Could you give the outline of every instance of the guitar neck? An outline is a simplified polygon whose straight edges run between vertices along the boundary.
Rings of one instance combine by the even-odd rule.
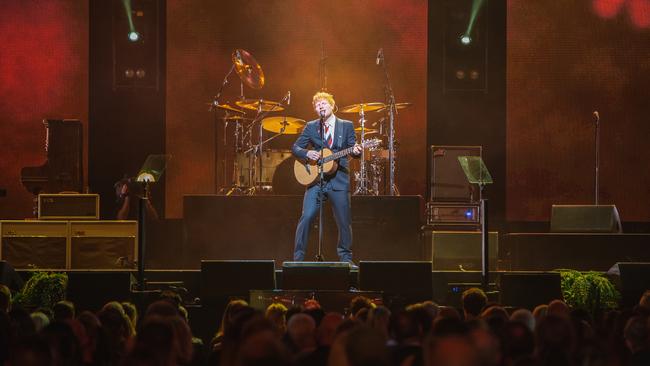
[[[334,160],[338,159],[352,152],[354,148],[354,146],[353,146],[337,152],[332,154],[332,155],[325,157],[323,160],[324,163]]]

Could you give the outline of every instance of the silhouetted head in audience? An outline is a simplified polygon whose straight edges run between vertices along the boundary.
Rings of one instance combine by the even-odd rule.
[[[11,325],[12,333],[12,337],[17,338],[28,336],[32,335],[36,333],[36,328],[34,323],[29,313],[23,308],[19,306],[14,306],[8,313]]]
[[[535,322],[536,326],[547,316],[548,310],[548,305],[546,304],[543,304],[536,306],[532,312],[535,319]]]
[[[465,320],[470,320],[478,317],[483,309],[487,303],[487,297],[484,291],[478,288],[471,288],[464,291],[461,298],[464,315]]]
[[[571,357],[575,347],[575,340],[574,331],[568,318],[549,314],[537,325],[535,335],[537,349],[536,350],[536,355],[539,361],[544,365],[554,365],[559,366],[571,364]]]
[[[174,303],[164,299],[162,300],[158,300],[152,303],[148,306],[144,316],[145,318],[149,316],[155,315],[162,316],[171,317],[180,315],[178,308]]]
[[[644,316],[633,316],[628,320],[624,329],[624,335],[626,347],[629,349],[632,354],[638,353],[640,351],[648,349],[649,345],[648,343],[650,339],[648,332],[648,319]]]
[[[375,304],[368,298],[364,296],[356,296],[351,300],[349,309],[349,313],[350,317],[354,318],[361,309],[371,309],[375,307]]]
[[[331,312],[326,314],[317,328],[317,342],[319,346],[330,347],[334,341],[336,334],[337,329],[339,325],[343,322],[344,318],[342,314],[334,312]]]
[[[369,314],[367,324],[371,327],[376,329],[388,340],[390,336],[390,329],[391,313],[389,309],[385,307],[380,305],[370,311]]]
[[[418,324],[422,329],[422,334],[423,336],[431,330],[433,323],[434,318],[431,313],[430,309],[423,304],[425,303],[416,303],[406,307],[406,311],[413,314],[414,317]]]
[[[35,331],[38,333],[39,332],[46,326],[50,323],[50,321],[48,317],[43,313],[39,311],[37,311],[30,314],[30,316],[35,327]]]
[[[481,365],[480,359],[476,349],[471,342],[466,336],[455,334],[452,334],[441,337],[437,336],[428,337],[423,346],[424,366],[472,366]]]
[[[435,319],[434,320],[434,324],[440,320],[443,319],[449,318],[453,318],[459,320],[461,319],[461,316],[459,312],[453,307],[449,306],[440,306],[438,309],[438,313]]]
[[[296,314],[287,322],[287,331],[294,353],[304,353],[312,351],[316,348],[316,324],[313,318],[306,314],[302,313],[300,314]]]
[[[357,325],[340,334],[335,340],[331,348],[328,361],[328,366],[385,366],[389,365],[390,360],[384,337],[378,330],[372,328],[367,325],[358,325]]]
[[[213,346],[215,342],[220,342],[220,339],[224,337],[225,330],[228,326],[232,324],[234,318],[238,312],[240,310],[248,307],[248,303],[244,300],[240,299],[233,299],[228,302],[222,316],[221,322],[217,332],[213,340]]]
[[[152,315],[144,318],[134,342],[133,346],[126,357],[132,364],[137,359],[144,359],[155,360],[155,365],[173,365],[177,364],[178,354],[178,347],[176,344],[176,335],[171,321],[171,317],[165,317],[157,315]]]
[[[642,307],[648,311],[650,311],[650,290],[646,290],[642,295],[639,301],[639,306]]]
[[[511,320],[503,326],[501,336],[503,357],[505,365],[512,365],[519,361],[532,357],[535,347],[534,335],[529,326],[520,321],[515,320]]]
[[[276,327],[271,321],[262,317],[255,317],[246,323],[242,331],[240,344],[235,365],[242,366],[254,366],[258,365],[279,366],[290,365],[290,357],[285,345],[281,342],[280,335]]]
[[[519,322],[523,324],[532,332],[534,331],[535,327],[535,318],[532,313],[532,312],[527,309],[518,309],[513,312],[510,316],[510,320],[513,321]]]
[[[286,332],[286,314],[288,310],[286,306],[281,303],[271,303],[267,308],[265,312],[265,317],[274,324],[280,333],[283,334]]]
[[[505,309],[499,305],[493,304],[494,305],[487,306],[481,314],[480,316],[486,323],[493,332],[499,333],[502,326],[509,320],[509,316]]]
[[[127,302],[122,302],[121,304],[125,312],[131,323],[134,328],[137,327],[138,316],[138,312],[136,307],[133,303]]]
[[[70,325],[64,322],[54,321],[42,330],[41,334],[50,347],[53,365],[80,365],[82,361],[82,354],[80,345]]]
[[[547,315],[552,315],[562,317],[569,319],[570,313],[570,308],[564,301],[557,299],[552,301],[548,304]]]
[[[64,321],[76,318],[75,317],[75,307],[73,303],[69,301],[59,301],[54,305],[53,310],[53,321]]]
[[[483,366],[494,366],[501,365],[502,357],[500,341],[487,324],[481,320],[474,320],[476,326],[470,327],[468,335],[469,339],[477,352]]]

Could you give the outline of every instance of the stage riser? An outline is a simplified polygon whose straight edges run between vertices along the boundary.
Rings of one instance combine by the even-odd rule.
[[[606,271],[617,262],[650,262],[650,251],[648,247],[650,243],[650,235],[646,234],[566,234],[531,233],[527,234],[506,234],[501,243],[500,256],[504,263],[503,270],[527,271],[546,271],[565,268],[583,271]]]
[[[184,200],[184,216],[185,238],[183,246],[184,268],[199,268],[200,260],[269,259],[275,259],[277,268],[284,261],[292,260],[295,230],[302,211],[302,196],[239,196],[231,197],[210,195],[206,196],[186,196]],[[366,260],[425,260],[425,248],[420,234],[422,206],[422,198],[418,196],[385,197],[379,196],[366,197],[352,196],[352,224],[354,240],[352,248],[355,261]],[[338,231],[328,202],[324,207],[324,223],[323,248],[325,261],[338,261],[336,250]],[[311,260],[316,256],[318,239],[317,218],[312,228],[306,259]]]

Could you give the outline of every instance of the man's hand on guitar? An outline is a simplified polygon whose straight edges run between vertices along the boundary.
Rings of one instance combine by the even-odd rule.
[[[306,155],[308,159],[316,161],[316,160],[320,159],[320,152],[313,150],[309,150]]]
[[[354,155],[358,155],[361,154],[363,148],[362,147],[360,144],[355,144],[353,149],[352,152]]]

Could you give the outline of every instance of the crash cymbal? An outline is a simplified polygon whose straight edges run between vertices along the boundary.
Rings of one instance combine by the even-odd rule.
[[[402,103],[397,103],[395,104],[395,108],[399,110],[407,108],[413,105],[413,103],[409,102],[404,102]],[[388,110],[388,106],[387,105],[382,108],[376,111],[378,112],[382,112]]]
[[[279,116],[277,117],[269,117],[262,120],[262,126],[264,130],[275,133],[292,134],[297,134],[301,131],[305,124],[305,120],[300,119],[292,117]]]
[[[385,103],[372,102],[370,103],[361,103],[355,104],[348,106],[345,107],[340,110],[341,113],[358,113],[363,109],[364,112],[366,112],[378,110],[385,107]]]
[[[373,134],[378,133],[378,131],[377,129],[365,128],[365,134]],[[356,129],[355,127],[355,133],[361,134],[361,127],[357,127]]]
[[[281,104],[277,102],[260,99],[244,99],[242,100],[236,101],[236,105],[243,108],[253,110],[258,110],[258,108],[261,104],[261,111],[281,111],[285,109]]]
[[[264,85],[265,80],[263,71],[260,65],[250,53],[242,49],[235,49],[232,54],[232,59],[236,72],[244,84],[254,89],[261,89]]]
[[[211,110],[216,109],[218,109],[230,112],[242,114],[246,114],[245,113],[244,111],[233,107],[227,104],[217,104],[214,102],[210,103],[207,103],[211,106]]]

